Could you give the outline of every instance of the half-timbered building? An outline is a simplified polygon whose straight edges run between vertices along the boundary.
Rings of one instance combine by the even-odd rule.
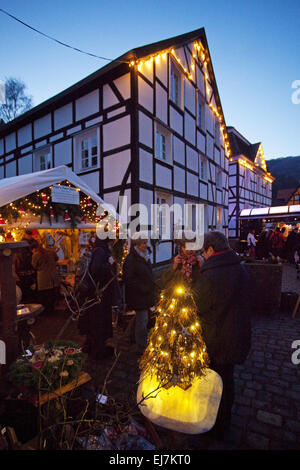
[[[192,32],[132,50],[60,93],[0,128],[0,179],[63,165],[67,165],[106,202],[114,204],[117,210],[118,196],[122,194],[128,197],[128,204],[143,203],[148,207],[151,203],[167,204],[204,203],[205,229],[218,229],[227,233],[228,227],[228,170],[230,149],[225,122],[204,28]],[[171,258],[173,251],[173,241],[165,240],[156,246],[153,261],[158,264]]]
[[[272,205],[272,184],[274,179],[268,171],[261,142],[252,144],[233,127],[227,127],[227,130],[232,154],[229,161],[229,238],[239,238],[240,233],[239,228],[239,217],[241,210],[245,209],[265,207]]]
[[[300,186],[299,186],[295,188],[283,189],[277,191],[276,198],[274,202],[274,205],[298,205],[300,202]]]

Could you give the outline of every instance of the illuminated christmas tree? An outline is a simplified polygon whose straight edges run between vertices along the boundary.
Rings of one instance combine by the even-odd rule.
[[[154,328],[150,331],[148,339],[148,345],[140,361],[143,377],[149,375],[151,376],[156,375],[156,380],[166,388],[173,386],[178,386],[185,390],[191,386],[195,378],[203,376],[209,364],[209,359],[206,351],[206,347],[201,334],[201,326],[197,314],[197,309],[192,289],[182,275],[176,275],[172,281],[161,294],[157,309],[158,314]]]

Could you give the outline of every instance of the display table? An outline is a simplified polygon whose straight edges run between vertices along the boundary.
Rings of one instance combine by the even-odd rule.
[[[19,304],[17,307],[17,322],[30,319],[35,318],[42,313],[44,309],[43,305],[39,304]]]
[[[17,307],[17,313],[16,319],[18,327],[18,354],[22,353],[25,348],[30,345],[34,339],[34,336],[30,330],[30,326],[40,314],[44,311],[44,307],[40,304],[20,304]],[[22,309],[18,308],[18,307],[22,306]]]

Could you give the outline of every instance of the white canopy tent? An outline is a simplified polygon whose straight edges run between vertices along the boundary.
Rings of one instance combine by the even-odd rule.
[[[118,214],[111,205],[107,204],[78,176],[67,166],[62,165],[51,169],[13,177],[7,178],[0,180],[0,212],[2,207],[12,202],[22,198],[37,191],[62,182],[67,181],[78,188],[100,206],[103,211],[107,211],[118,221]],[[46,225],[52,228],[57,228],[62,226],[67,227],[67,223],[61,222],[52,222],[51,225],[45,221],[41,225],[38,221],[38,217],[34,221],[32,217],[30,225],[33,228],[45,228]],[[92,225],[80,223],[77,227],[82,228],[91,226]]]

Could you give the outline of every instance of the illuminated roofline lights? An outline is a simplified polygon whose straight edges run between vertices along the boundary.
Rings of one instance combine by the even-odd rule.
[[[172,55],[178,64],[181,68],[187,79],[195,83],[194,79],[195,71],[195,66],[192,59],[198,60],[206,69],[210,59],[203,46],[202,43],[195,42],[193,46],[196,50],[201,52],[197,55],[194,51],[192,55],[191,72],[182,64],[181,58],[177,56],[175,51],[173,47],[162,51],[156,54],[148,56],[142,60],[140,59],[133,60],[133,58],[129,63],[129,67],[137,66],[138,71],[141,71],[143,65],[150,66],[154,61],[158,64],[161,58],[165,60],[168,54]],[[210,108],[221,124],[220,128],[223,136],[224,145],[225,149],[225,153],[228,158],[231,156],[231,151],[226,127],[224,117],[218,109],[214,107],[210,101],[209,106]],[[204,68],[205,82],[205,88],[208,94],[211,90],[210,91],[209,77],[207,72]]]

